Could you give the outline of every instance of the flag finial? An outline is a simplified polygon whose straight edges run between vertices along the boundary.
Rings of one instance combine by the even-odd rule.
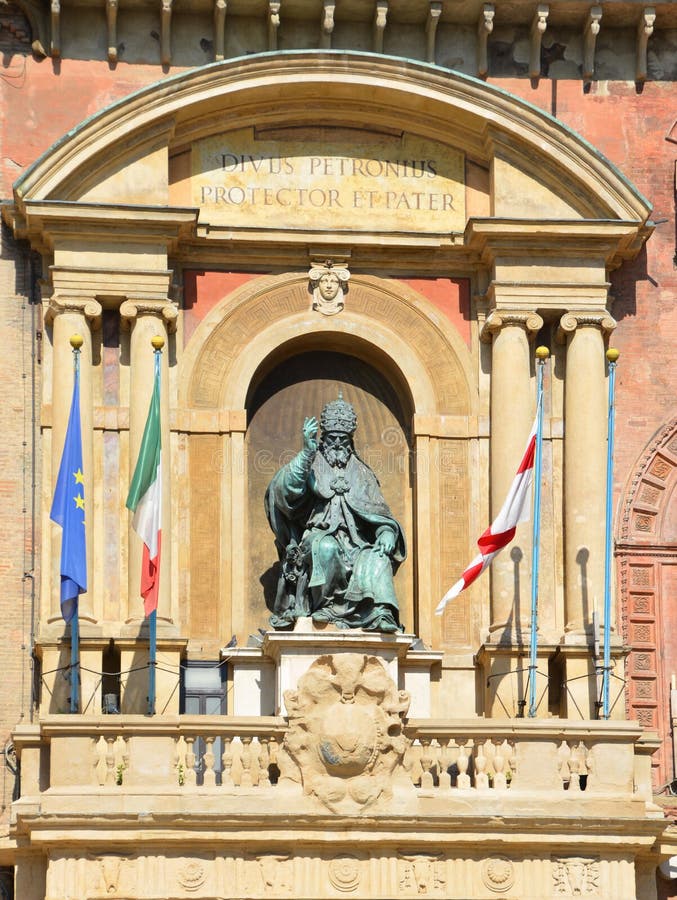
[[[616,363],[620,355],[619,350],[615,348],[609,348],[606,352],[606,356],[607,360],[611,363]]]
[[[550,352],[548,348],[544,346],[540,346],[536,348],[535,353],[536,356],[539,360],[544,361],[548,359]]]
[[[154,350],[158,351],[162,350],[165,344],[164,336],[159,335],[155,335],[151,340],[151,344]]]
[[[70,341],[71,346],[75,351],[80,350],[84,342],[84,338],[80,334],[76,333],[71,336]]]

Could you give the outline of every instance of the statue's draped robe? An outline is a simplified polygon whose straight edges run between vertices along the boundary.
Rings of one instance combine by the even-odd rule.
[[[331,467],[322,454],[304,449],[274,476],[266,493],[265,502],[268,519],[275,536],[282,569],[271,617],[272,627],[286,627],[300,615],[312,615],[315,620],[334,622],[342,626],[391,631],[399,629],[398,605],[393,584],[393,570],[406,556],[404,533],[383,498],[378,481],[372,470],[353,453],[345,468]],[[383,529],[393,533],[395,547],[391,557],[374,549],[377,536]]]

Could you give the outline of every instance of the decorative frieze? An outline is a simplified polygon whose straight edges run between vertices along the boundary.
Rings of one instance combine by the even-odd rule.
[[[520,856],[488,850],[456,855],[413,846],[402,846],[387,852],[318,848],[311,853],[289,849],[255,851],[236,845],[218,850],[201,851],[185,844],[181,854],[150,855],[118,852],[66,856],[54,853],[48,864],[46,897],[50,900],[67,897],[86,897],[90,900],[189,900],[214,900],[225,897],[246,897],[252,900],[320,900],[326,898],[350,897],[373,900],[422,897],[450,900],[482,900],[518,897],[530,900],[565,897],[587,897],[602,900],[627,900],[635,895],[632,861],[593,853]]]

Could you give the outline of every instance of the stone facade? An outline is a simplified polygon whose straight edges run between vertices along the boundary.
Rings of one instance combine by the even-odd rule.
[[[217,3],[142,8],[14,1],[0,7],[2,77],[0,331],[5,340],[0,551],[3,670],[0,866],[16,866],[14,897],[29,900],[112,897],[549,897],[668,898],[673,884],[655,875],[658,862],[675,854],[668,818],[676,763],[671,735],[677,648],[671,636],[676,544],[674,378],[674,90],[677,14],[672,4],[463,3]],[[261,509],[266,480],[299,446],[302,416],[317,413],[338,385],[359,411],[359,452],[375,471],[409,541],[409,557],[395,578],[405,634],[390,638],[302,627],[259,637],[277,555]],[[535,344],[547,345],[537,715],[523,719],[530,630],[531,533],[528,524],[482,578],[436,617],[435,605],[475,552],[475,540],[501,507],[534,416]],[[48,515],[71,400],[71,334],[83,335],[81,389],[89,589],[80,599],[82,689],[79,715],[67,716],[69,638],[59,611],[59,533]],[[139,591],[141,550],[124,504],[147,413],[156,334],[162,335],[163,540],[156,717],[146,717],[148,644]],[[603,352],[611,343],[620,349],[613,507],[616,569],[611,722],[599,721],[593,627],[603,610],[607,368]],[[189,691],[189,673],[224,670],[222,694]],[[337,279],[336,295],[322,287],[327,272]],[[120,714],[101,716],[107,696]],[[12,797],[19,756],[21,795]]]

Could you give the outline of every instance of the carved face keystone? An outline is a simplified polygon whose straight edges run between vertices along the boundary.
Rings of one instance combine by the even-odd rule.
[[[329,302],[333,301],[337,296],[340,290],[340,282],[338,276],[332,272],[328,272],[321,276],[318,283],[319,291],[323,299]]]

